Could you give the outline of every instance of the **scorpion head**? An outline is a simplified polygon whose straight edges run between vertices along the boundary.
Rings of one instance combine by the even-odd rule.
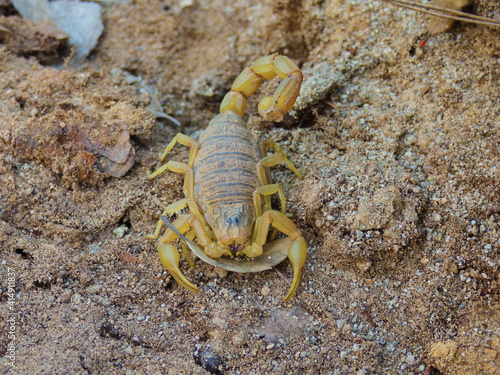
[[[241,250],[250,240],[255,220],[255,211],[253,206],[240,204],[222,208],[222,209],[213,211],[212,215],[208,215],[209,222],[220,244],[227,248],[230,252],[234,254]]]

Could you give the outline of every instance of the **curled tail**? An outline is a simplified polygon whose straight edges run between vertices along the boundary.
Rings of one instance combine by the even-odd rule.
[[[259,100],[258,111],[265,120],[281,122],[285,113],[289,112],[299,93],[303,77],[301,71],[296,64],[291,61],[288,57],[276,53],[256,60],[250,67],[245,68],[236,79],[233,84],[230,92],[228,92],[221,103],[220,112],[229,111],[233,111],[242,118],[246,108],[246,100],[258,89],[261,84],[263,79],[268,80],[272,79],[277,75],[283,79],[273,95]]]

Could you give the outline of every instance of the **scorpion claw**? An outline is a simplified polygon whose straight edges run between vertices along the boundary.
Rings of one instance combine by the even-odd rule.
[[[161,261],[163,265],[175,280],[182,286],[190,291],[194,293],[198,293],[198,288],[189,281],[182,273],[179,268],[179,261],[180,257],[179,253],[176,248],[171,245],[160,243],[158,247],[159,255]]]
[[[295,293],[299,283],[302,270],[303,266],[304,266],[307,254],[307,246],[304,238],[302,236],[292,242],[288,250],[288,256],[291,262],[293,267],[294,273],[292,284],[284,300],[286,302],[292,298]]]
[[[251,258],[255,258],[262,255],[263,253],[263,247],[259,245],[254,242],[243,250],[241,253],[246,255]]]

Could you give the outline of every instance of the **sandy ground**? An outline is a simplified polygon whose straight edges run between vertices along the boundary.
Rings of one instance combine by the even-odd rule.
[[[118,1],[104,8],[105,31],[96,49],[82,66],[63,62],[68,52],[58,39],[15,16],[12,8],[2,5],[1,25],[16,32],[0,31],[0,287],[0,374],[500,374],[500,30],[468,24],[455,24],[450,31],[428,36],[426,16],[376,1],[347,0],[311,1],[182,1]],[[278,51],[300,64],[306,78],[293,114],[280,124],[267,123],[258,117],[255,99],[250,100],[245,119],[258,138],[273,137],[307,175],[302,181],[281,165],[272,173],[285,192],[292,219],[307,235],[309,255],[297,296],[289,304],[281,302],[293,275],[288,260],[268,272],[253,274],[228,273],[197,260],[194,270],[184,261],[180,267],[201,290],[195,295],[181,288],[160,265],[154,241],[147,239],[165,206],[182,197],[182,176],[170,172],[150,182],[145,174],[158,166],[158,154],[178,131],[195,136],[217,112],[220,101],[239,72],[257,58]],[[494,2],[476,1],[469,11],[500,20],[500,6]],[[149,111],[161,108],[183,124],[179,127]],[[188,150],[178,146],[170,157],[184,161]],[[277,83],[265,84],[256,99],[272,91]],[[14,368],[9,356],[12,343],[15,347]],[[9,339],[14,318],[15,340]]]

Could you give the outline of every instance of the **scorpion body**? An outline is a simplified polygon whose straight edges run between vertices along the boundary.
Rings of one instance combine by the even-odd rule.
[[[194,197],[202,212],[206,212],[206,218],[210,227],[219,234],[219,239],[224,243],[228,244],[232,253],[239,251],[242,244],[248,242],[255,220],[255,210],[253,200],[253,192],[261,185],[255,170],[256,166],[263,157],[252,134],[245,126],[241,118],[230,111],[213,118],[205,131],[201,135],[198,142],[200,146],[193,168],[195,178]]]
[[[218,259],[224,255],[237,256],[245,255],[250,258],[259,258],[263,253],[263,248],[267,241],[270,225],[290,238],[286,244],[288,256],[294,269],[294,279],[285,300],[289,300],[296,291],[307,252],[306,243],[300,232],[286,215],[284,194],[278,184],[272,184],[269,168],[283,161],[300,179],[304,178],[280,148],[270,139],[257,142],[242,120],[246,105],[246,99],[258,89],[263,79],[271,79],[277,75],[283,79],[273,96],[263,98],[259,103],[259,112],[265,120],[281,121],[284,114],[290,110],[299,92],[302,79],[300,69],[287,57],[274,54],[257,60],[237,77],[229,92],[222,101],[220,114],[213,119],[197,141],[179,132],[159,158],[162,162],[177,142],[191,148],[187,163],[169,161],[148,177],[153,178],[166,170],[185,174],[184,189],[185,198],[166,206],[163,215],[177,212],[188,206],[190,213],[178,217],[172,224],[176,232],[169,228],[159,239],[159,254],[163,265],[180,284],[192,292],[197,292],[198,288],[185,278],[179,268],[179,253],[170,243],[181,235],[188,244],[195,238],[208,257]],[[272,210],[270,196],[277,193],[281,202],[281,211]],[[155,239],[159,237],[162,224],[160,219],[153,235],[148,237]],[[184,255],[191,264],[186,247],[182,244]],[[273,148],[275,153],[268,155],[267,148]],[[190,248],[199,256],[196,249]],[[224,267],[222,261],[219,266]]]

